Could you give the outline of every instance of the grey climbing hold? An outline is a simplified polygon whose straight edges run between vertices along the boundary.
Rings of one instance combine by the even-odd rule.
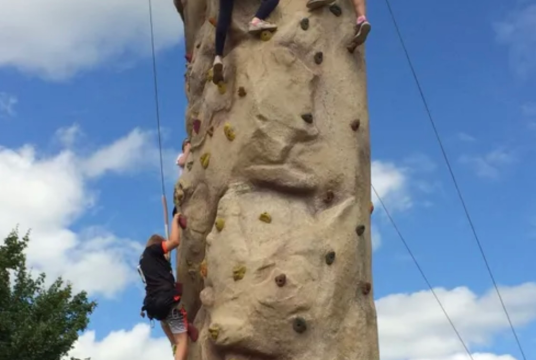
[[[359,129],[360,125],[360,121],[361,120],[357,119],[355,120],[351,123],[351,127],[353,131],[357,131]]]
[[[308,18],[304,18],[300,21],[300,25],[303,31],[304,29],[304,31],[308,30],[309,26],[309,20]]]
[[[314,60],[317,65],[320,65],[323,61],[323,53],[321,52],[317,52],[314,56]]]
[[[247,93],[246,92],[245,88],[243,87],[239,87],[238,91],[238,95],[241,97],[245,97]]]
[[[311,124],[313,121],[313,115],[310,113],[305,113],[307,114],[302,114],[301,117],[306,123]]]
[[[333,5],[329,6],[329,10],[336,16],[338,17],[341,16],[342,12],[342,10],[339,5],[335,4],[331,4]]]
[[[281,287],[285,285],[286,283],[286,276],[285,274],[281,274],[275,277],[275,281],[277,285],[277,286]]]
[[[363,235],[363,234],[365,230],[365,225],[359,225],[358,227],[357,225],[356,232],[358,235],[359,236]]]
[[[362,291],[363,295],[368,295],[370,293],[372,285],[370,284],[372,283],[366,282],[362,285]]]
[[[293,329],[298,333],[302,333],[306,331],[307,329],[307,325],[304,319],[300,317],[296,317],[293,322]]]
[[[327,265],[332,265],[335,259],[335,252],[333,251],[329,251],[325,256],[325,260]]]

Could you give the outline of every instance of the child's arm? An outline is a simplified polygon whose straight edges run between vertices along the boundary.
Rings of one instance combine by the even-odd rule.
[[[180,230],[179,219],[180,215],[178,212],[173,218],[172,222],[171,231],[170,237],[169,240],[164,243],[163,242],[163,247],[166,253],[168,253],[179,246],[180,244]]]

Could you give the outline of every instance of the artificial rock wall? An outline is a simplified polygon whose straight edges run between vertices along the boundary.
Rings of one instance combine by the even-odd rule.
[[[361,46],[351,55],[346,47],[353,34],[355,16],[349,0],[339,0],[336,8],[307,11],[306,0],[282,0],[269,19],[280,27],[267,42],[247,34],[247,25],[259,5],[259,0],[236,0],[224,58],[226,84],[218,87],[210,81],[210,71],[214,57],[215,23],[218,13],[218,0],[183,0],[186,48],[191,57],[185,77],[189,104],[186,116],[186,125],[192,148],[182,175],[176,187],[175,202],[189,219],[178,253],[178,276],[184,287],[183,302],[191,319],[201,331],[199,341],[190,344],[189,359],[217,360],[274,359],[312,360],[379,359],[377,327],[371,272],[370,207],[370,151],[364,54]]]

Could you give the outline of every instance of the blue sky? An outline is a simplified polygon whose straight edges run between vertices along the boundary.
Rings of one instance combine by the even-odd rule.
[[[114,0],[106,8],[83,1],[86,12],[103,15],[95,28],[87,19],[72,23],[65,18],[80,16],[62,1],[42,11],[38,23],[19,17],[22,7],[0,0],[7,10],[0,19],[0,71],[0,209],[0,233],[5,234],[18,223],[35,231],[28,257],[35,267],[53,275],[63,275],[87,289],[99,303],[88,330],[75,349],[79,355],[108,360],[145,359],[156,354],[171,355],[158,327],[150,332],[138,315],[143,293],[134,269],[139,247],[151,233],[163,231],[156,143],[152,65],[148,52],[146,5]],[[533,192],[536,162],[536,2],[487,0],[440,2],[411,0],[391,3],[456,176],[498,283],[508,287],[502,293],[515,321],[527,358],[536,357],[536,267],[532,258],[536,250],[536,196]],[[475,360],[521,358],[494,293],[490,291],[492,285],[462,209],[384,1],[368,1],[368,15],[373,27],[366,48],[373,160],[373,181],[433,286],[442,287],[439,294],[473,352],[481,353]],[[377,203],[373,221],[377,245],[373,260],[375,289],[380,321],[382,359],[458,359],[464,354],[430,293],[415,294],[428,289]],[[163,128],[167,194],[169,202],[177,170],[173,162],[185,135],[183,119],[186,107],[183,77],[185,66],[180,22],[170,1],[156,4],[160,109]],[[115,355],[119,338],[136,343],[143,350]],[[444,345],[428,349],[417,340],[427,335]],[[407,339],[396,334],[407,327]],[[73,32],[61,31],[69,24]],[[115,23],[112,17],[125,15]],[[6,29],[18,35],[6,36]]]

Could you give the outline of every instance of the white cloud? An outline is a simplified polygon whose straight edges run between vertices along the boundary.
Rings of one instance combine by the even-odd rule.
[[[123,173],[130,169],[150,166],[157,167],[159,162],[150,163],[145,156],[151,158],[155,152],[155,139],[148,133],[135,128],[126,136],[85,156],[66,149],[52,156],[41,155],[33,146],[25,145],[18,149],[11,149],[0,147],[0,199],[0,240],[18,224],[21,232],[31,227],[31,241],[27,251],[29,265],[34,267],[36,271],[45,271],[50,279],[62,275],[66,279],[72,281],[74,288],[86,290],[92,294],[98,293],[108,297],[115,295],[137,278],[131,267],[142,249],[133,241],[121,238],[99,227],[88,228],[76,234],[70,226],[96,203],[96,196],[89,186],[88,181],[107,172]],[[137,158],[129,157],[131,153],[136,154]]]
[[[67,148],[71,148],[82,134],[82,132],[78,124],[74,124],[68,127],[63,127],[58,129],[55,134],[56,137],[63,146]]]
[[[372,183],[379,195],[390,211],[393,210],[406,210],[412,206],[412,202],[409,193],[407,181],[408,177],[406,169],[398,167],[394,164],[390,162],[386,162],[374,160],[371,165]],[[381,206],[373,190],[372,193],[372,199],[376,209]]]
[[[147,56],[150,52],[150,40],[148,1],[116,0],[99,1],[87,0],[76,0],[20,1],[0,0],[0,66],[12,67],[23,72],[49,79],[60,80],[67,79],[80,71],[91,70],[96,67],[113,61],[116,66],[122,66],[121,62],[129,61],[140,56]],[[153,1],[153,12],[156,50],[160,50],[177,44],[182,39],[182,23],[171,1]]]
[[[498,148],[483,155],[464,155],[460,156],[459,161],[472,167],[477,176],[495,179],[499,177],[502,169],[507,165],[511,164],[516,161],[516,159],[513,153],[502,148]]]
[[[410,294],[391,294],[376,301],[379,327],[381,360],[467,360],[468,357],[430,291],[420,291]],[[493,353],[492,341],[495,337],[508,329],[508,325],[494,289],[479,296],[464,286],[450,290],[439,288],[435,290],[465,342],[471,348],[475,345],[489,348],[488,352],[473,352],[473,360],[515,360],[514,356],[507,354],[498,355]],[[166,338],[151,338],[148,324],[138,324],[130,330],[113,331],[98,342],[94,331],[88,331],[81,336],[70,355],[82,358],[89,357],[93,359],[124,360],[172,359],[169,343]],[[536,283],[527,283],[518,286],[501,288],[502,295],[511,316],[519,331],[521,326],[533,322],[536,318]]]
[[[465,142],[475,142],[476,140],[476,138],[466,133],[462,132],[458,133],[457,137],[460,141]]]
[[[19,102],[16,96],[4,92],[0,92],[0,118],[3,118],[12,117],[16,115],[15,109],[15,105]]]
[[[498,41],[502,44],[509,46],[509,51],[510,60],[515,72],[522,76],[526,76],[536,69],[536,4],[530,4],[521,9],[517,9],[504,16],[504,20],[496,23],[494,27]]]

